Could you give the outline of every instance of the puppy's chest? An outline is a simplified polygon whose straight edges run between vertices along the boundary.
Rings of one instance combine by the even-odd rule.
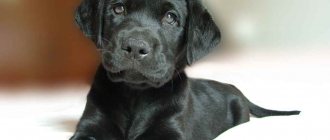
[[[114,115],[113,121],[121,132],[125,140],[134,140],[140,135],[147,131],[151,126],[151,123],[156,113],[154,106],[146,103],[135,100],[134,100],[130,102],[122,105],[121,109],[114,112],[115,116]]]

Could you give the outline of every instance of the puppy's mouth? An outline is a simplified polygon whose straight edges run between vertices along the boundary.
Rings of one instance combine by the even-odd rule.
[[[103,65],[107,72],[108,78],[113,82],[122,82],[129,85],[129,86],[138,88],[153,87],[159,87],[163,85],[164,83],[164,79],[167,79],[167,74],[166,70],[160,69],[152,71],[133,67],[127,68],[126,69],[120,68],[105,64],[103,64]]]
[[[102,62],[103,66],[107,72],[108,78],[113,82],[122,82],[131,86],[136,87],[159,87],[166,83],[166,82],[171,76],[171,71],[169,70],[170,66],[165,63],[163,62],[165,61],[156,61],[158,62],[153,61],[145,62],[143,61],[126,59],[121,57],[115,56],[117,54],[113,54],[105,53],[102,56]]]
[[[123,82],[127,84],[132,87],[140,88],[144,88],[150,86],[154,87],[158,87],[162,85],[162,79],[158,77],[152,75],[148,75],[142,72],[140,72],[134,69],[129,69],[127,70],[123,70],[118,72],[114,72],[108,71],[108,73],[107,74],[109,79],[113,82]]]

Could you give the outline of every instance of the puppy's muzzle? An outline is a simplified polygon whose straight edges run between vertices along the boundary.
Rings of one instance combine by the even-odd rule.
[[[130,59],[138,60],[142,60],[143,59],[152,53],[152,49],[148,42],[144,40],[130,37],[131,38],[126,39],[123,43],[121,47],[121,50],[125,56],[126,57]]]

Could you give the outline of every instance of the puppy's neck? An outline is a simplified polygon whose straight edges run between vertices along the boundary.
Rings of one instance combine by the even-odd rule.
[[[104,66],[99,66],[99,67],[96,74],[94,82],[92,86],[95,88],[99,88],[103,90],[104,91],[108,91],[115,94],[116,93],[132,95],[133,94],[137,94],[150,93],[151,90],[153,94],[154,93],[156,94],[169,93],[173,93],[177,92],[178,89],[185,89],[181,87],[183,87],[187,86],[188,78],[185,72],[183,71],[175,73],[171,79],[160,87],[151,87],[148,85],[142,85],[144,84],[139,85],[135,85],[123,82],[113,82],[108,78],[107,71],[102,67]]]

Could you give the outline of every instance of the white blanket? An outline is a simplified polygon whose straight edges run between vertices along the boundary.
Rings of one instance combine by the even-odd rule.
[[[302,111],[301,115],[297,116],[283,117],[254,118],[249,122],[233,128],[219,136],[217,140],[330,140],[330,102],[329,98],[330,74],[330,49],[323,49],[325,50],[315,52],[305,51],[298,52],[274,53],[248,53],[228,60],[225,56],[221,57],[211,58],[207,61],[202,62],[191,68],[187,69],[188,74],[193,77],[200,77],[234,84],[252,101],[261,106],[272,109],[285,110],[292,110],[297,109]],[[85,100],[89,87],[87,86],[71,86],[67,87],[58,87],[51,89],[37,89],[29,88],[13,90],[0,89],[0,140],[68,140],[75,130],[75,126],[84,108]]]

